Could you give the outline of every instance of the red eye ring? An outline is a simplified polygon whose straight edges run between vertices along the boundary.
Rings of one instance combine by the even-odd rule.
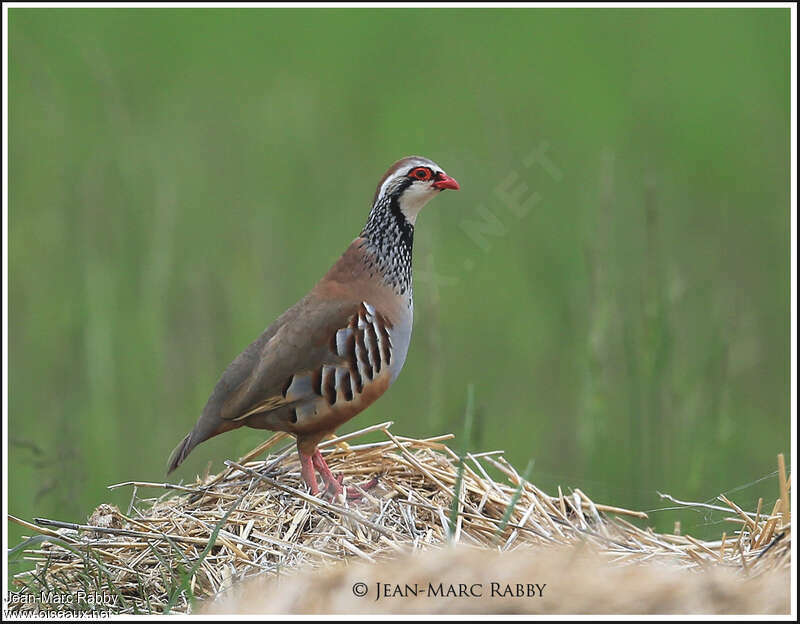
[[[431,179],[433,174],[429,168],[425,167],[416,167],[409,172],[408,176],[417,180],[423,181],[427,181]]]

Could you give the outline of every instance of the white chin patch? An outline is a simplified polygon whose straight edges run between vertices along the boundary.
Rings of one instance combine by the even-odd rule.
[[[426,203],[436,195],[437,189],[433,188],[427,183],[415,182],[405,190],[400,198],[399,205],[402,212],[410,224],[414,225],[419,212]]]

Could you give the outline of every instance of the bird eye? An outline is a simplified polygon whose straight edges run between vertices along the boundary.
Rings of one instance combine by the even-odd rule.
[[[432,175],[431,170],[425,167],[417,167],[410,172],[409,176],[421,180],[426,181],[431,179]]]

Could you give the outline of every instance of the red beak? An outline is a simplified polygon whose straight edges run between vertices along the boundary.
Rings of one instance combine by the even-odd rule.
[[[454,178],[450,177],[443,173],[438,177],[438,179],[433,183],[433,187],[439,189],[446,189],[459,190],[460,187],[458,182]]]

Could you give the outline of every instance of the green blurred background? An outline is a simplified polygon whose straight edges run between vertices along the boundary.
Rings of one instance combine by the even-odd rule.
[[[474,384],[477,410],[472,449],[503,449],[520,470],[533,458],[532,481],[544,489],[580,487],[596,501],[648,510],[665,507],[656,490],[687,500],[707,500],[726,490],[744,508],[777,496],[776,453],[789,451],[789,10],[269,9],[15,9],[9,11],[9,512],[29,520],[36,515],[81,523],[100,501],[127,507],[130,491],[109,492],[106,485],[130,479],[163,481],[167,454],[194,423],[222,369],[326,271],[364,224],[376,182],[391,162],[410,153],[431,157],[462,184],[461,192],[441,194],[418,220],[415,250],[415,330],[405,370],[389,394],[339,432],[393,419],[395,433],[416,437],[462,431],[468,383]],[[265,433],[244,428],[200,445],[174,477],[186,479],[256,446]],[[708,537],[735,528],[708,514],[655,510],[649,522],[664,531],[680,518],[685,532]],[[9,523],[11,544],[25,532]],[[530,162],[537,149],[547,160]]]

